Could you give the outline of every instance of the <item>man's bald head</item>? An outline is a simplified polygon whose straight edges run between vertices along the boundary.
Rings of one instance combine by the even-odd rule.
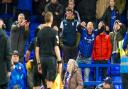
[[[94,28],[93,22],[88,22],[87,25],[87,29],[88,33],[92,33],[92,31]]]

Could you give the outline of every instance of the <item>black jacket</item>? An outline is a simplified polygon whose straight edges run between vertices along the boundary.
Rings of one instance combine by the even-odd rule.
[[[105,24],[105,25],[109,26],[110,24],[111,14],[112,12],[110,7],[108,7],[105,12],[102,18]],[[116,12],[116,20],[119,20],[120,16],[119,18],[119,12],[115,6],[114,9]]]
[[[11,30],[11,36],[10,34],[11,42],[11,50],[13,51],[14,50],[18,50],[20,54],[19,53],[20,58],[24,56],[25,46],[26,41],[29,34],[29,32],[24,29],[26,28],[22,27],[18,27],[18,22],[17,21],[13,23]]]
[[[0,85],[5,84],[8,82],[7,72],[9,72],[11,67],[10,53],[10,44],[5,32],[1,29],[0,30]]]

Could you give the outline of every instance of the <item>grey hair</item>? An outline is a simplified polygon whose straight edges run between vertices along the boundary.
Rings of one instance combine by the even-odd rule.
[[[73,64],[72,64],[74,68],[73,71],[77,70],[78,68],[78,63],[73,59],[69,59],[70,62],[71,60]]]

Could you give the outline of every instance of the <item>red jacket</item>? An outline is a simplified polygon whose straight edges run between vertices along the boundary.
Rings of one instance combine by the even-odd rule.
[[[93,60],[109,60],[111,55],[112,50],[112,46],[110,40],[110,36],[104,33],[102,33],[98,35],[95,40],[94,43],[92,56]]]

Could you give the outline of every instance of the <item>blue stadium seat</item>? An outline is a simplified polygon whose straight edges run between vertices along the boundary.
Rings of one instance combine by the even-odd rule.
[[[116,67],[112,67],[111,70],[111,75],[120,75],[120,67],[118,66]]]

